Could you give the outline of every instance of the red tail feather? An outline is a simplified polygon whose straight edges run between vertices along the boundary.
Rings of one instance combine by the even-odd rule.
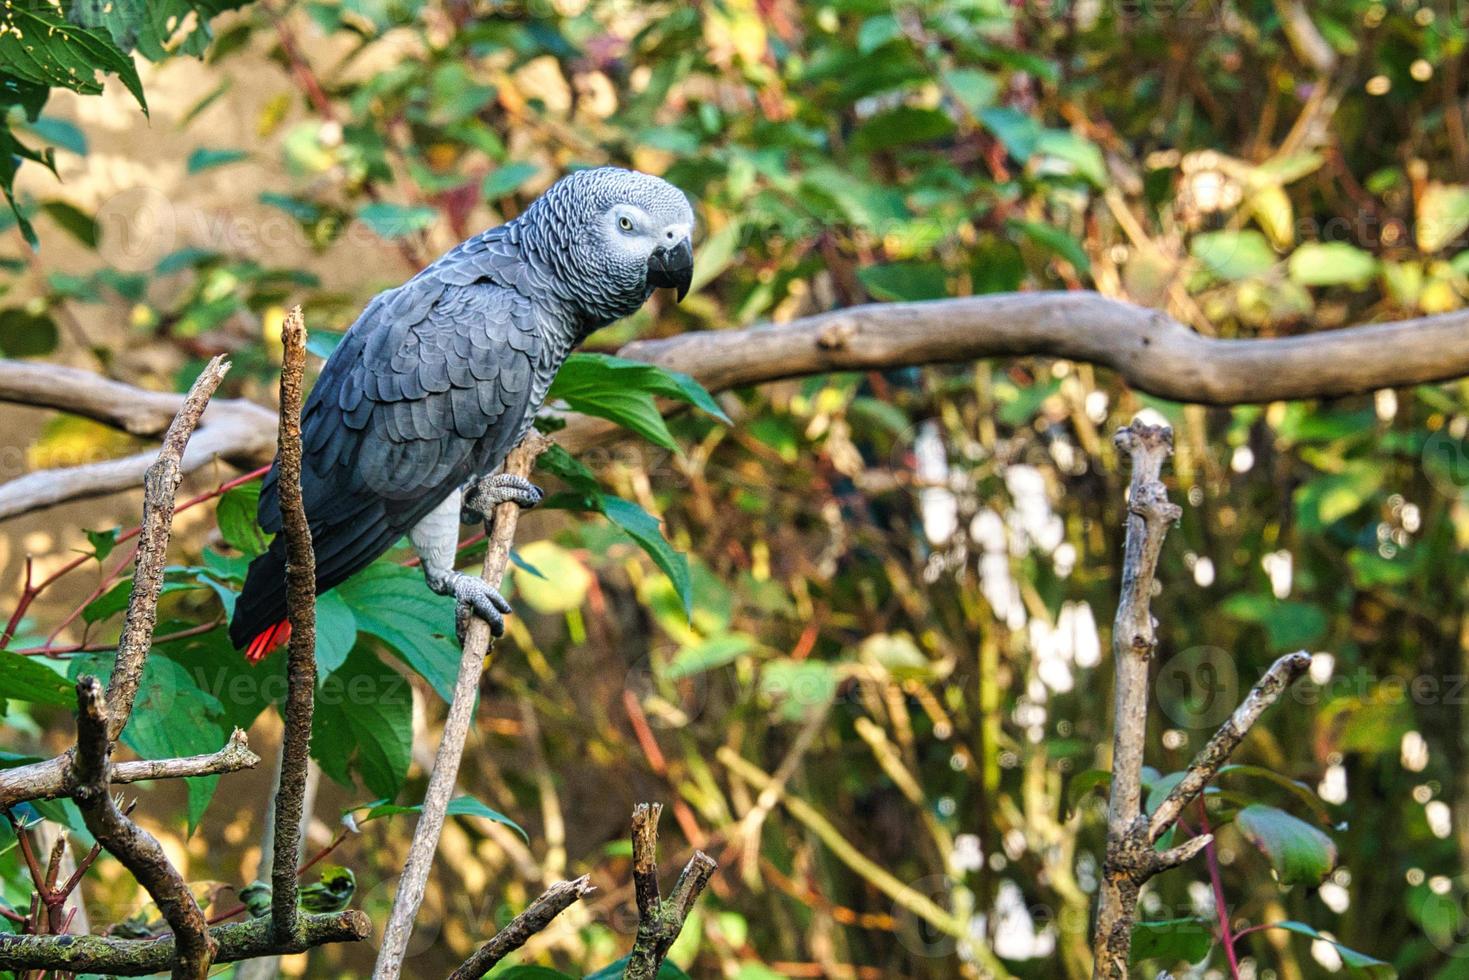
[[[291,627],[288,620],[284,620],[259,634],[252,640],[245,652],[246,661],[253,664],[258,663],[279,647],[288,642],[291,635]]]

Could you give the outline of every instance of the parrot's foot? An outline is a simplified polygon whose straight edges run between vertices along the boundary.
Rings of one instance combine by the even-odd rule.
[[[488,624],[493,637],[503,636],[505,629],[504,616],[513,612],[510,603],[495,589],[478,577],[456,572],[450,583],[450,588],[456,600],[456,634],[461,646],[465,639],[471,615],[476,616]]]
[[[468,524],[484,523],[495,507],[502,503],[513,502],[523,508],[535,507],[543,499],[544,491],[523,477],[506,474],[498,474],[478,481],[464,493],[461,506],[461,523]]]

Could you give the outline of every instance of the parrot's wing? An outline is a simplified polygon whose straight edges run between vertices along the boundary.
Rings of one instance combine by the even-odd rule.
[[[334,587],[377,558],[471,476],[498,467],[533,418],[538,377],[548,363],[537,309],[520,290],[463,267],[481,264],[451,253],[458,261],[436,265],[406,284],[375,298],[330,357],[303,410],[303,496],[316,554],[318,593]],[[252,567],[230,630],[237,647],[278,622],[284,615],[283,545],[278,543]],[[258,517],[264,530],[275,533],[281,526],[275,468],[263,484]]]

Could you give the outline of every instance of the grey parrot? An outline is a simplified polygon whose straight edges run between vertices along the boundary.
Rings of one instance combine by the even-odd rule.
[[[317,593],[328,591],[371,563],[406,534],[420,557],[429,589],[457,600],[459,615],[478,614],[501,636],[510,605],[481,579],[454,570],[461,512],[484,514],[503,501],[532,507],[542,496],[534,484],[496,471],[529,429],[563,360],[592,332],[638,310],[657,287],[671,287],[682,301],[691,283],[693,212],[684,194],[662,179],[616,167],[577,171],[555,183],[519,217],[463,242],[405,283],[373,298],[327,361],[303,408],[303,496],[315,550]],[[230,624],[230,640],[256,662],[287,639],[284,536],[278,534],[271,547],[252,562]],[[267,533],[281,530],[276,463],[263,482],[257,519]]]

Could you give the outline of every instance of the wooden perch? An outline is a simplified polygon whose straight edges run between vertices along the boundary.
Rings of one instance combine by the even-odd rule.
[[[714,859],[701,851],[696,851],[681,873],[668,899],[661,901],[657,857],[657,826],[663,806],[657,803],[636,805],[632,817],[633,878],[639,921],[635,942],[624,973],[624,980],[656,980],[663,962],[699,896],[718,867]]]
[[[1262,714],[1309,664],[1310,656],[1300,652],[1280,657],[1203,749],[1151,819],[1142,811],[1141,776],[1147,727],[1149,667],[1156,644],[1155,626],[1150,607],[1157,563],[1168,528],[1181,517],[1182,510],[1170,501],[1160,477],[1162,466],[1172,451],[1172,430],[1135,421],[1116,435],[1117,446],[1131,458],[1132,468],[1118,610],[1114,621],[1112,643],[1116,675],[1112,775],[1107,814],[1107,838],[1093,948],[1093,980],[1125,980],[1129,975],[1131,944],[1140,890],[1152,876],[1193,859],[1213,842],[1207,832],[1159,854],[1154,845],[1177,821],[1184,808],[1200,794]]]
[[[1083,291],[1000,294],[925,302],[865,305],[742,330],[705,331],[627,344],[618,355],[689,373],[712,392],[814,374],[972,361],[992,357],[1037,356],[1062,358],[1111,368],[1138,391],[1182,402],[1228,405],[1347,395],[1450,379],[1469,374],[1469,310],[1394,322],[1325,330],[1288,338],[1232,340],[1205,337],[1160,312]],[[126,431],[150,435],[160,430],[178,397],[149,392],[73,369],[0,360],[0,401],[70,410]],[[136,488],[150,456],[142,454],[126,459],[30,474],[0,485],[0,520],[75,499]],[[218,457],[246,466],[269,463],[274,450],[274,413],[237,399],[215,404],[204,418],[199,439],[182,464],[187,473]],[[617,428],[606,420],[572,414],[556,441],[573,454],[616,434]]]
[[[400,974],[416,915],[422,902],[448,804],[451,799],[479,691],[480,680],[492,645],[488,624],[477,617],[470,617],[464,638],[458,674],[419,819],[381,943],[373,975],[374,980],[395,980]],[[481,576],[489,585],[498,589],[505,573],[520,514],[520,506],[509,501],[496,507]],[[552,442],[533,429],[507,457],[503,473],[527,478],[539,456]]]
[[[521,947],[532,937],[544,929],[564,910],[596,890],[586,875],[574,880],[558,882],[549,888],[493,937],[482,945],[476,952],[450,975],[449,980],[477,980],[508,955]]]

